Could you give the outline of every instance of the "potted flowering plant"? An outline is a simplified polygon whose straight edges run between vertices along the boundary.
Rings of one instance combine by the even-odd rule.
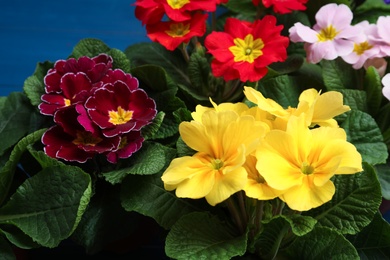
[[[390,171],[388,157],[390,137],[390,76],[387,64],[390,54],[390,4],[381,0],[352,1],[264,0],[167,1],[161,0],[136,0],[135,15],[145,27],[151,42],[134,44],[123,51],[111,48],[98,39],[84,39],[75,46],[69,57],[53,62],[38,62],[35,73],[25,80],[23,91],[0,98],[0,250],[2,259],[15,259],[15,249],[57,248],[69,239],[93,256],[126,236],[131,238],[126,247],[131,248],[149,226],[155,222],[162,237],[164,256],[174,259],[223,259],[256,257],[262,259],[382,259],[390,256],[390,226],[380,209],[390,197]]]

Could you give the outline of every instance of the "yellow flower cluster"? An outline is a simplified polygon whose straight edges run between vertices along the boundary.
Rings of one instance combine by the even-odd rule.
[[[182,122],[179,127],[180,134],[184,142],[197,153],[192,156],[183,156],[173,160],[162,176],[165,189],[170,191],[175,190],[178,197],[196,199],[204,197],[210,205],[214,206],[224,201],[237,192],[243,190],[248,197],[260,200],[267,200],[279,197],[293,210],[304,211],[317,207],[329,201],[335,193],[335,186],[330,179],[336,174],[352,174],[362,171],[362,159],[354,145],[348,142],[345,131],[339,127],[334,117],[351,109],[343,104],[342,93],[331,91],[322,94],[314,89],[305,90],[299,97],[298,107],[285,109],[272,99],[265,98],[260,92],[250,87],[245,87],[244,92],[246,98],[256,105],[250,107],[244,103],[224,103],[217,105],[212,102],[213,108],[198,105],[192,114],[193,120],[189,122]]]

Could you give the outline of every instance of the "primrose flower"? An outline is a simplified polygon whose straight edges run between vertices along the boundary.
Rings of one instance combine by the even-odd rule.
[[[350,38],[356,38],[362,33],[359,28],[351,25],[353,14],[349,7],[343,4],[338,5],[332,3],[321,7],[315,16],[316,23],[312,29],[299,22],[289,29],[290,36],[290,40],[294,42],[305,42],[304,46],[307,56],[307,61],[311,63],[317,63],[323,59],[329,60],[333,60],[340,56],[345,56],[351,53],[354,49],[354,43]]]
[[[382,92],[385,97],[389,100],[390,100],[390,73],[387,74],[383,77],[381,81],[383,85]]]
[[[188,43],[192,37],[197,36],[203,36],[206,31],[206,24],[207,14],[195,13],[190,20],[178,22],[174,21],[160,22],[146,25],[146,29],[148,37],[153,41],[158,42],[162,45],[167,49],[173,51],[178,46],[182,43]]]
[[[123,159],[130,157],[130,156],[141,148],[143,143],[144,139],[141,135],[141,131],[132,131],[130,132],[119,136],[120,138],[120,142],[117,149],[115,149],[106,153],[107,160],[112,163],[117,163],[118,159],[122,158]]]
[[[44,150],[47,155],[54,158],[62,159],[68,161],[74,161],[82,163],[91,158],[98,153],[103,153],[117,149],[119,145],[120,141],[119,137],[108,138],[103,135],[98,127],[91,124],[90,130],[85,129],[77,120],[79,114],[76,110],[76,106],[71,107],[60,110],[55,113],[54,120],[56,124],[47,130],[42,137],[42,143],[45,145]],[[82,108],[82,104],[77,106]]]
[[[285,191],[279,196],[292,210],[306,211],[319,206],[331,200],[335,192],[335,187],[330,179],[337,174],[353,174],[362,171],[362,158],[355,146],[348,142],[345,131],[341,128],[321,127],[309,130],[306,125],[306,119],[304,114],[298,117],[292,116],[289,120],[286,131],[276,130],[271,130],[264,138],[263,142],[256,151],[257,162],[256,167],[268,185],[275,189]]]
[[[59,109],[72,105],[85,102],[85,101],[93,90],[101,86],[101,80],[112,66],[112,58],[106,54],[102,54],[92,58],[86,57],[81,57],[77,60],[73,58],[66,60],[60,60],[55,63],[53,68],[49,70],[44,78],[45,90],[46,93],[41,96],[42,103],[38,107],[41,113],[45,115],[53,115]]]
[[[390,16],[380,16],[378,19],[376,24],[377,28],[377,37],[374,39],[379,46],[381,53],[382,57],[389,56],[390,56],[390,25],[389,27],[390,20]]]
[[[369,59],[364,63],[363,67],[366,69],[371,66],[375,68],[376,69],[378,73],[381,78],[385,75],[387,67],[387,63],[386,59],[382,58],[372,58],[370,59]]]
[[[296,108],[290,107],[286,109],[272,99],[266,98],[262,95],[262,93],[250,87],[244,87],[244,93],[248,100],[257,105],[260,109],[269,113],[268,118],[272,118],[272,124],[274,129],[286,129],[287,123],[292,115],[297,116],[304,114],[306,115],[306,125],[313,127],[317,125],[322,126],[338,127],[338,124],[334,117],[350,110],[350,106],[343,105],[343,97],[341,93],[336,91],[329,91],[322,94],[315,89],[309,89],[305,90],[300,94],[298,106]]]
[[[287,54],[286,49],[289,42],[288,38],[280,35],[283,25],[276,26],[276,17],[268,15],[260,20],[256,20],[253,24],[234,18],[227,18],[225,25],[224,32],[213,32],[206,37],[205,42],[205,46],[214,58],[211,63],[212,73],[217,77],[223,76],[225,81],[239,79],[244,82],[249,81],[254,82],[259,80],[266,75],[268,71],[267,66],[274,62],[283,61],[287,58]]]
[[[273,7],[273,11],[276,13],[283,14],[290,13],[295,10],[297,10],[301,11],[306,10],[306,8],[305,4],[306,4],[308,0],[262,0],[263,5],[267,8]]]
[[[179,125],[180,134],[184,142],[191,148],[197,152],[192,156],[185,156],[173,159],[171,163],[162,175],[165,189],[170,190],[176,190],[176,196],[183,198],[191,198],[196,199],[205,197],[208,203],[213,206],[225,200],[235,193],[241,190],[245,187],[247,180],[247,173],[244,166],[247,156],[253,152],[259,143],[261,137],[264,136],[266,130],[261,122],[256,121],[253,116],[239,116],[236,112],[228,110],[220,111],[211,110],[203,113],[201,122],[197,121],[183,122]]]
[[[138,131],[144,126],[150,123],[157,113],[154,100],[149,98],[144,90],[138,88],[133,90],[124,82],[119,80],[112,84],[108,83],[94,92],[85,103],[85,106],[87,113],[82,113],[78,120],[86,129],[90,129],[89,126],[90,119],[102,129],[104,136],[111,137],[132,131]]]
[[[379,54],[380,52],[379,45],[370,40],[370,35],[374,35],[376,27],[374,24],[371,24],[367,21],[362,21],[354,26],[362,28],[361,29],[364,33],[357,39],[351,38],[354,42],[354,47],[353,51],[349,54],[341,57],[343,60],[350,64],[353,64],[353,69],[358,69],[362,68],[365,62],[369,59],[380,57]]]

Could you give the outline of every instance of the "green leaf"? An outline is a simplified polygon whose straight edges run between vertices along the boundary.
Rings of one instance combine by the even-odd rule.
[[[358,86],[357,81],[357,73],[355,69],[353,69],[351,65],[346,63],[341,59],[334,60],[322,60],[321,63],[323,70],[323,74],[324,83],[328,91],[333,90],[346,89],[344,88],[350,89],[354,89]]]
[[[168,137],[171,137],[177,134],[178,132],[178,128],[179,124],[177,123],[175,119],[168,115],[169,116],[164,117],[164,118],[160,127],[158,131],[154,134],[152,138],[155,139],[164,139]]]
[[[32,238],[27,235],[22,231],[15,226],[6,224],[1,224],[0,229],[8,240],[14,245],[19,248],[26,249],[38,248],[40,245],[36,243],[32,240]]]
[[[110,55],[113,59],[113,69],[120,69],[127,73],[131,72],[130,71],[130,62],[125,54],[121,51],[117,49],[113,48],[106,52],[106,54]]]
[[[178,220],[167,235],[165,249],[167,256],[176,259],[231,259],[232,257],[245,255],[247,242],[247,236],[246,234],[238,236],[232,232],[228,224],[219,220],[216,216],[212,216],[206,213],[195,212],[184,216]]]
[[[143,136],[145,140],[153,139],[153,135],[155,135],[158,131],[160,128],[162,123],[165,116],[165,114],[163,111],[159,111],[156,116],[153,120],[151,124],[144,126],[141,131],[142,135]]]
[[[55,65],[51,62],[47,61],[46,62],[40,63],[37,64],[34,74],[26,79],[24,83],[23,89],[30,101],[33,106],[37,106],[42,102],[41,97],[45,93],[44,76],[46,75],[48,70],[50,69]]]
[[[354,247],[344,236],[333,230],[323,227],[316,227],[313,231],[302,237],[297,237],[294,242],[282,253],[290,259],[309,259],[307,260],[316,259],[323,259],[325,260],[330,259],[335,260],[339,259],[342,260],[346,260],[359,259],[358,253]]]
[[[309,211],[305,214],[312,216],[318,220],[317,226],[318,225],[334,229],[344,234],[355,234],[359,232],[370,223],[372,219],[378,210],[382,200],[381,190],[380,185],[373,167],[366,163],[363,163],[364,172],[359,173],[352,175],[338,175],[334,180],[336,191],[331,201],[324,204],[318,208]]]
[[[179,137],[176,143],[177,153],[178,157],[189,156],[190,156],[194,155],[197,151],[194,150],[188,146],[187,145],[183,140],[181,137]]]
[[[349,241],[354,245],[358,252],[361,260],[370,259],[388,259],[390,255],[390,225],[387,221],[383,219],[379,212],[375,216],[371,223],[355,236],[348,236]]]
[[[86,38],[81,40],[75,45],[71,54],[70,57],[73,57],[77,59],[83,56],[92,57],[96,56],[102,53],[106,53],[110,51],[110,48],[102,41],[98,39],[88,38]]]
[[[312,231],[317,222],[317,220],[316,219],[309,216],[300,215],[298,214],[293,214],[295,215],[290,215],[282,216],[290,225],[293,233],[298,236],[302,236],[305,235],[311,231]]]
[[[43,246],[52,248],[58,246],[62,240],[69,237],[76,227],[80,220],[82,215],[86,208],[91,195],[91,181],[90,176],[77,167],[71,166],[63,166],[61,167],[48,167],[24,182],[11,197],[9,201],[0,210],[0,223],[12,224],[16,226],[29,236],[36,242]]]
[[[209,88],[208,83],[208,79],[211,72],[211,69],[208,60],[203,56],[196,52],[195,52],[191,55],[188,67],[188,73],[192,87],[193,87],[195,92],[199,92],[199,90],[206,90]]]
[[[95,194],[91,199],[90,203],[74,233],[72,234],[71,239],[84,247],[87,254],[94,254],[104,249],[109,244],[129,236],[134,236],[134,239],[139,239],[134,232],[141,229],[144,232],[148,232],[149,229],[142,229],[142,223],[140,217],[133,212],[128,212],[124,210],[120,203],[119,196],[119,187],[106,182],[104,183],[97,183]],[[132,247],[132,245],[128,245],[128,247]]]
[[[367,94],[367,105],[369,109],[369,113],[374,116],[377,114],[380,108],[383,99],[382,88],[381,78],[378,73],[376,69],[372,66],[370,66],[366,71],[365,77],[364,80],[364,88]]]
[[[176,97],[178,89],[177,85],[173,83],[167,75],[164,69],[161,67],[153,65],[144,65],[132,69],[131,74],[139,80],[140,84],[140,88],[145,89],[149,96],[155,100],[158,111],[173,111],[181,107],[185,107],[185,103]]]
[[[375,24],[377,21],[378,17],[382,16],[386,16],[389,14],[390,10],[390,5],[386,5],[383,0],[365,0],[363,4],[358,7],[354,12],[354,18],[353,23],[357,23],[365,20],[371,23]]]
[[[225,7],[232,11],[232,12],[241,14],[242,15],[253,17],[256,15],[256,8],[253,7],[253,2],[252,4],[251,0],[229,0],[225,5]]]
[[[359,90],[353,89],[340,89],[336,91],[343,93],[343,103],[346,105],[350,106],[351,110],[359,110],[364,112],[368,112],[367,103],[367,95],[366,91]],[[344,112],[345,117],[347,116],[346,112],[345,114]]]
[[[254,247],[255,253],[262,259],[274,259],[278,252],[283,239],[287,233],[290,228],[288,221],[284,218],[280,216],[274,218],[268,223],[264,224],[264,227],[262,232],[255,242]]]
[[[185,108],[180,108],[172,113],[177,123],[180,123],[184,121],[191,121],[193,119],[191,113],[192,112]]]
[[[29,145],[33,144],[40,139],[45,130],[43,129],[28,135],[19,141],[17,145],[14,147],[8,160],[4,167],[0,169],[0,204],[1,206],[8,194],[8,192],[14,176],[15,170],[19,162],[22,155]]]
[[[109,182],[113,184],[120,183],[128,174],[139,175],[152,175],[162,171],[165,166],[172,160],[176,153],[176,150],[162,145],[158,143],[152,142],[144,142],[141,149],[132,155],[127,162],[128,167],[123,167],[117,170],[112,171],[103,173],[103,177]]]
[[[363,161],[367,162],[374,165],[377,164],[385,163],[388,156],[388,152],[386,144],[383,141],[383,137],[381,132],[375,120],[368,114],[357,110],[353,110],[348,113],[347,119],[340,126],[345,129],[348,137],[348,141],[355,145],[360,154],[362,155]]]
[[[1,236],[0,237],[0,259],[5,260],[16,260],[16,257],[9,243]],[[0,233],[1,235],[1,231],[0,229]]]
[[[25,122],[30,122],[30,118],[34,111],[25,95],[17,92],[12,92],[7,98],[4,103],[0,112],[0,138],[1,142],[0,149],[0,155],[2,155],[6,150],[14,145],[23,137],[28,133],[29,129],[29,124]]]
[[[387,200],[390,200],[390,163],[388,162],[385,164],[375,165],[375,170],[376,168],[378,178],[381,185],[382,196]]]
[[[290,77],[286,75],[282,75],[277,77],[269,79],[263,82],[259,80],[259,86],[258,90],[267,98],[271,98],[277,102],[286,109],[289,106],[296,107],[298,100],[301,91],[297,85],[296,87],[294,80]]]
[[[160,173],[152,176],[128,176],[123,182],[121,188],[121,199],[123,208],[128,211],[135,211],[139,213],[153,218],[161,226],[166,229],[170,229],[177,221],[182,216],[195,211],[202,211],[202,208],[196,204],[194,200],[190,200],[177,198],[173,192],[167,192],[164,188]]]
[[[190,82],[187,72],[186,73],[187,64],[182,56],[181,52],[178,49],[172,52],[167,50],[166,48],[159,44],[154,42],[149,43],[144,43],[134,44],[126,48],[125,53],[128,58],[131,62],[132,67],[137,67],[143,65],[152,64],[157,66],[161,66],[175,82],[185,84],[189,84]],[[153,74],[149,74],[149,76],[153,76]]]

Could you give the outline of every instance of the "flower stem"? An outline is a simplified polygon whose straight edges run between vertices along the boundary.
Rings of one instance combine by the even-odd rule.
[[[241,235],[242,234],[244,233],[244,225],[241,218],[240,217],[239,211],[236,204],[233,199],[233,197],[231,197],[226,200],[227,207]]]
[[[261,230],[262,223],[261,222],[263,217],[264,211],[264,202],[263,200],[259,200],[256,205],[255,224],[255,234],[257,235]]]

